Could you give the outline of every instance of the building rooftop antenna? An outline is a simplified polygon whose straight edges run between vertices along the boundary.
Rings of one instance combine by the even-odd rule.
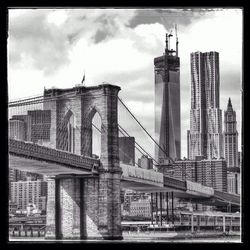
[[[178,40],[177,29],[177,24],[175,24],[175,28],[176,40],[176,57],[178,57],[178,42],[179,44]]]
[[[168,43],[169,47],[168,50],[171,51],[170,44],[170,39],[172,35],[173,37],[172,33],[172,29],[168,35],[169,41],[168,39],[169,42]]]
[[[168,33],[166,33],[166,37],[165,44],[166,42],[165,49],[165,54],[168,55]]]
[[[168,36],[169,40],[168,38],[168,43],[169,47],[168,51],[170,54],[171,55],[176,51],[170,48],[170,39],[173,35],[172,32],[174,31],[171,30]]]

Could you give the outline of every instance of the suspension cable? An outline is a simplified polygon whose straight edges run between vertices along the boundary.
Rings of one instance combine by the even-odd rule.
[[[118,96],[118,99],[126,109],[133,118],[146,133],[153,141],[165,155],[165,156],[169,158],[173,161],[171,158],[172,157],[167,156],[166,150],[165,152],[162,148],[154,139],[142,125],[133,114],[123,102]]]
[[[101,132],[101,130],[92,123],[92,125],[100,134]]]
[[[101,130],[98,128],[92,123],[92,125],[97,131],[101,133]],[[125,151],[119,148],[119,150],[121,150],[126,157],[127,155],[128,159],[130,156],[124,152]],[[139,164],[135,162],[137,161],[134,162],[136,166],[141,167],[138,165]]]
[[[144,154],[139,148],[135,146],[136,150],[137,149],[143,156]],[[119,129],[119,133],[120,131],[122,135],[126,137],[126,136],[123,132],[123,131]],[[135,141],[135,143],[136,143],[136,142]],[[145,150],[144,149],[144,151],[145,151]],[[147,153],[147,152],[146,151],[146,153]]]
[[[142,148],[140,149],[144,151],[142,152],[136,147],[140,153],[144,154],[145,153],[151,158],[152,158],[155,163],[159,165],[159,163],[142,147],[135,141],[135,143],[138,147]],[[119,130],[123,135],[124,135],[122,131],[121,130],[125,131],[123,132],[126,133],[126,136],[131,137],[125,129],[123,128],[118,124]]]
[[[8,107],[14,107],[28,105],[36,104],[46,102],[58,100],[58,98],[65,97],[66,95],[67,99],[75,98],[76,96],[76,94],[74,93],[64,93],[64,94],[53,96],[49,96],[47,97],[41,96],[34,98],[26,98],[21,100],[10,102],[8,103]],[[92,95],[85,93],[79,93],[77,96],[92,96]],[[101,96],[101,94],[97,95],[95,96]]]
[[[96,127],[94,123],[92,123],[92,125],[100,134],[101,132],[101,130],[100,129]],[[143,156],[143,153],[140,149],[135,146],[135,147]],[[125,136],[126,136],[123,132],[119,129],[120,132]],[[128,156],[123,150],[122,151],[126,156]],[[143,148],[141,149],[143,150],[147,153]],[[136,162],[134,163],[139,166]],[[119,127],[119,124],[118,125]]]
[[[23,99],[13,99],[8,102],[11,103],[16,103],[24,101],[26,101],[34,99],[38,99],[44,97],[43,95],[36,95],[34,96],[26,97]]]
[[[22,99],[24,100],[18,100],[13,102],[9,102],[8,104],[9,108],[14,107],[28,105],[37,104],[51,101],[56,100],[61,97],[67,96],[67,98],[75,98],[75,93],[72,93],[71,96],[67,93],[63,93],[65,94],[55,96],[53,97],[48,97],[44,98],[44,96],[33,97]],[[162,148],[154,139],[142,125],[128,108],[118,96],[118,99],[126,109],[133,118],[150,138],[159,148],[165,155],[166,153]],[[160,164],[151,156],[136,142],[137,145],[149,156],[158,164]],[[78,94],[79,96],[83,95],[88,96],[88,94],[84,93],[80,93],[82,94]],[[126,132],[129,137],[130,135]]]
[[[138,145],[144,152],[144,153],[137,147],[135,146],[136,149],[143,155],[145,153],[151,158],[158,164],[156,160],[148,153],[135,141],[136,145]],[[131,137],[119,124],[118,125],[121,129],[118,130],[125,136],[128,135],[126,136]],[[92,125],[100,134],[101,132],[101,130],[95,126],[96,125],[92,123]],[[122,151],[126,156],[128,156],[123,150]],[[139,168],[139,166],[135,161],[135,163]]]

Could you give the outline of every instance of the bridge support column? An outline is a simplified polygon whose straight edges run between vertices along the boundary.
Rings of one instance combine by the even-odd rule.
[[[99,218],[98,214],[99,208],[99,182],[98,178],[86,178],[88,179],[83,179],[82,189],[83,195],[82,199],[83,199],[81,210],[83,214],[82,223],[82,230],[81,237],[82,239],[93,238],[102,238],[101,234],[99,232],[98,228]]]
[[[56,198],[57,200],[56,193],[56,184],[55,177],[48,177],[47,182],[48,187],[47,204],[47,208],[46,225],[45,238],[48,239],[55,239],[56,237]]]
[[[160,224],[162,227],[162,192],[160,192]]]
[[[60,180],[59,178],[60,206],[60,228],[60,234],[63,239],[80,239],[80,222],[82,222],[80,211],[81,205],[81,195],[80,183],[81,179],[79,178],[61,178]]]
[[[46,226],[46,230],[45,239],[55,239],[70,238],[68,239],[80,238],[80,178],[62,178],[48,177],[48,190],[47,207]]]
[[[150,206],[151,210],[150,208],[151,216],[151,223],[153,226],[153,193],[151,193],[150,196],[151,200],[150,201]]]
[[[196,220],[197,218],[197,231],[200,231],[200,228],[201,216],[199,215],[198,214]]]
[[[171,196],[172,200],[172,209],[171,207],[172,215],[172,224],[174,224],[174,192],[172,192],[172,198]]]
[[[194,233],[194,216],[195,215],[191,214],[191,233]]]
[[[155,195],[156,203],[155,201],[156,205],[156,211],[155,215],[156,225],[158,225],[158,192],[156,192]]]
[[[99,176],[99,211],[98,215],[99,221],[98,229],[103,239],[111,239],[116,240],[122,239],[121,218],[120,190],[120,183],[121,173],[120,171],[111,173],[113,172],[110,170],[104,170]]]
[[[167,213],[167,223],[169,223],[169,204],[168,191],[166,194],[166,201],[167,209],[166,207]]]
[[[233,227],[232,229],[232,214],[230,217],[230,226],[229,231],[232,231]]]
[[[227,232],[226,231],[226,219],[224,214],[223,216],[223,233]]]

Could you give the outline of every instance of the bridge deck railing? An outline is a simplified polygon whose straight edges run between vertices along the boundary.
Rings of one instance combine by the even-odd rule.
[[[90,169],[94,166],[92,165],[99,166],[100,162],[98,159],[91,158],[89,157],[85,157],[68,152],[36,144],[31,142],[27,142],[19,140],[13,139],[9,139],[9,153],[19,156],[19,155],[28,158],[35,158],[51,162],[69,166],[69,167],[86,168]]]

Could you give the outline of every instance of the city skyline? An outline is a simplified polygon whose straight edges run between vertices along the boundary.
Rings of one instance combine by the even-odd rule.
[[[163,53],[165,33],[174,27],[175,22],[178,26],[181,90],[181,126],[182,156],[187,156],[186,144],[186,132],[189,127],[190,93],[190,53],[197,50],[208,51],[216,50],[220,53],[221,87],[220,109],[226,110],[227,101],[230,96],[237,114],[237,129],[239,133],[239,151],[241,146],[241,76],[242,68],[241,64],[242,54],[242,9],[215,9],[209,12],[204,9],[188,10],[177,9],[139,10],[105,9],[79,10],[17,10],[11,9],[9,13],[9,39],[8,43],[9,57],[8,75],[9,89],[9,98],[13,99],[43,93],[43,89],[55,86],[60,88],[71,87],[80,82],[85,73],[85,86],[100,84],[104,81],[121,86],[120,96],[143,125],[154,135],[154,75],[153,58]],[[41,48],[38,44],[47,45]],[[92,29],[88,29],[91,25]]]

